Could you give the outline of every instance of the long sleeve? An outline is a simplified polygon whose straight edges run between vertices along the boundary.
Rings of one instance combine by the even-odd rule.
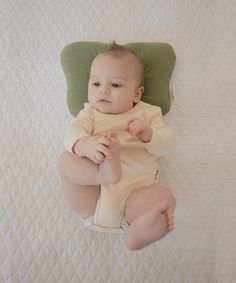
[[[154,111],[149,122],[149,123],[153,130],[153,134],[152,139],[150,142],[145,144],[146,149],[151,153],[156,155],[157,156],[165,156],[170,154],[176,139],[175,136],[174,132],[167,126],[164,123],[161,111],[162,110],[158,107],[152,106],[152,107]]]
[[[87,103],[85,103],[85,105],[84,109],[79,112],[77,116],[71,124],[67,127],[65,131],[64,142],[65,149],[71,153],[74,154],[72,150],[73,147],[77,140],[81,138],[86,136],[90,136],[93,132],[93,114],[92,107]]]

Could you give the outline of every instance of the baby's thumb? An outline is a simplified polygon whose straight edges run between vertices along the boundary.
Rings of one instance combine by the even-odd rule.
[[[132,123],[135,119],[136,118],[131,118],[126,121],[126,126],[125,124],[122,128],[123,131],[129,131],[129,127],[130,123]]]

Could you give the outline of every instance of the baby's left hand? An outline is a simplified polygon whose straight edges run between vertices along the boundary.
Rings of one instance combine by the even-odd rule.
[[[131,135],[135,136],[143,142],[150,142],[152,138],[152,129],[147,123],[140,119],[134,118],[132,118],[127,121],[126,129],[125,130],[129,132]]]

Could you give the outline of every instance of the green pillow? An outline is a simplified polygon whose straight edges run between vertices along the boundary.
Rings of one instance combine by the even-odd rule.
[[[124,45],[129,48],[143,61],[144,67],[144,93],[142,97],[142,101],[161,107],[163,116],[170,110],[171,100],[169,89],[169,82],[174,68],[176,57],[172,46],[166,43],[146,42],[139,42],[135,43],[129,43]],[[87,94],[90,66],[96,55],[104,51],[109,45],[108,43],[96,42],[73,42],[65,47],[62,51],[61,58],[62,67],[66,76],[67,86],[67,104],[70,111],[73,116],[76,116],[80,110],[84,107],[84,103],[87,102]]]

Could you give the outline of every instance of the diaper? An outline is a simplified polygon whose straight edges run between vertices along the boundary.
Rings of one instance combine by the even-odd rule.
[[[122,182],[116,185],[108,186],[107,187],[101,186],[101,190],[100,195],[98,199],[96,208],[95,213],[92,217],[83,220],[85,226],[94,230],[104,232],[110,232],[114,233],[119,232],[127,232],[130,225],[127,221],[124,216],[127,202],[129,195],[136,189],[140,187],[148,186],[154,183],[153,179],[148,177],[149,178],[143,178],[143,182],[134,182],[135,178],[133,175],[132,180],[132,184],[126,180],[126,185]],[[140,178],[135,177],[139,180]]]
[[[98,199],[96,208],[95,213],[92,217],[83,220],[85,226],[94,230],[102,232],[110,232],[115,233],[122,232],[127,232],[129,225],[124,216],[125,213],[126,203],[131,190],[131,186],[127,191],[127,187],[122,186],[122,182],[118,185],[105,186],[107,187],[101,186],[100,194]]]
[[[83,219],[84,226],[87,228],[94,230],[98,232],[118,233],[124,232],[123,233],[129,232],[128,231],[130,224],[124,219],[123,219],[121,227],[117,228],[107,228],[96,225],[94,220],[94,216],[91,217],[86,219]]]

